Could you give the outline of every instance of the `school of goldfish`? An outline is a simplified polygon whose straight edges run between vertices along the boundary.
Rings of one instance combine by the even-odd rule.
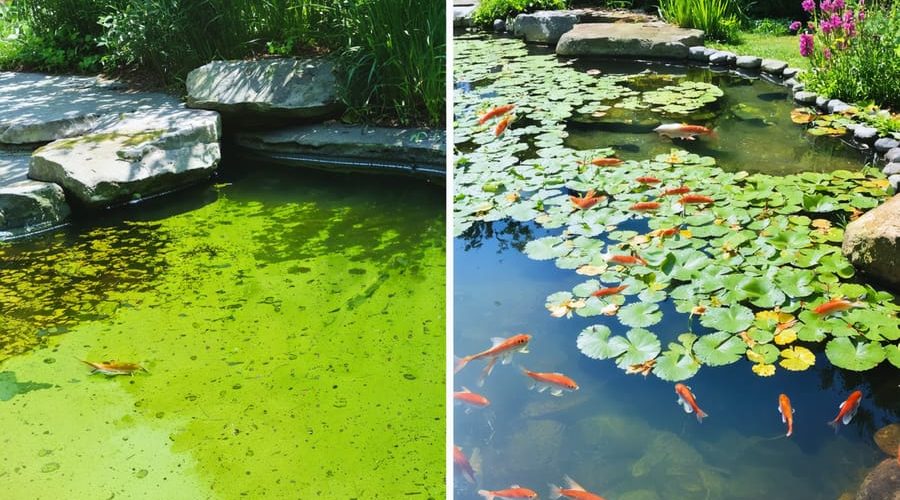
[[[484,358],[487,362],[477,383],[481,388],[499,359],[502,364],[510,364],[515,353],[527,353],[532,336],[528,334],[518,334],[508,338],[492,338],[492,346],[484,351],[456,359],[455,374],[472,361]],[[523,375],[529,379],[529,388],[542,392],[547,391],[554,396],[561,396],[566,392],[579,390],[579,385],[566,375],[556,372],[535,372],[519,366]],[[654,129],[658,134],[674,139],[693,140],[698,136],[716,138],[715,131],[702,126],[682,124],[665,124]],[[601,496],[587,490],[568,476],[564,476],[565,487],[549,484],[551,499],[567,498],[574,500],[604,500]],[[661,187],[657,199],[678,195],[678,203],[682,208],[687,205],[711,205],[716,202],[712,197],[696,193],[688,186]],[[848,425],[856,414],[863,398],[862,392],[858,390],[851,393],[840,405],[837,416],[827,423],[837,431],[840,424]],[[688,414],[693,413],[700,424],[709,415],[700,408],[691,387],[677,382],[674,386],[678,404]],[[538,492],[516,484],[500,490],[478,490],[478,494],[488,500],[497,498],[520,499],[538,499]],[[480,116],[478,123],[483,124],[496,117],[502,117],[494,129],[494,136],[500,136],[510,123],[515,105],[503,105],[492,108]],[[813,308],[812,312],[822,317],[865,306],[863,302],[853,302],[843,298],[834,298]],[[489,399],[464,387],[462,391],[454,392],[454,401],[466,406],[465,413],[491,405]],[[454,446],[453,455],[455,468],[468,483],[477,484],[477,471],[460,447]],[[785,437],[791,437],[794,431],[794,410],[788,395],[781,393],[778,398],[777,409],[786,428]],[[607,199],[606,195],[590,190],[582,195],[569,197],[574,210],[588,210]],[[602,256],[607,262],[624,266],[649,265],[641,256],[607,253]],[[623,159],[604,157],[578,163],[584,166],[610,167],[622,164]],[[657,201],[644,201],[631,205],[630,210],[638,212],[653,212],[663,205]],[[591,294],[597,298],[623,293],[627,285],[601,288]],[[663,182],[648,175],[633,179],[638,183],[649,188]],[[655,230],[650,236],[663,237],[676,235],[679,227]],[[778,329],[792,326],[779,324]]]

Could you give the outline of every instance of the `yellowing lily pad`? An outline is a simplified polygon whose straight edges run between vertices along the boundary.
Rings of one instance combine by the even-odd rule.
[[[797,334],[792,328],[788,328],[783,330],[774,336],[774,342],[779,345],[784,345],[789,344],[793,342],[797,339]]]
[[[783,358],[779,364],[784,368],[793,371],[799,371],[806,370],[815,363],[815,355],[809,350],[800,346],[796,346],[780,351]]]
[[[758,363],[753,365],[752,370],[757,375],[762,377],[766,377],[774,375],[775,371],[775,365],[771,364]]]
[[[816,113],[812,112],[807,108],[799,108],[791,111],[791,114],[790,114],[792,122],[796,124],[804,124],[812,122],[817,117]]]

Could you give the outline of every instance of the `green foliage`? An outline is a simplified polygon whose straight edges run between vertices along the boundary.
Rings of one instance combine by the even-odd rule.
[[[758,34],[778,36],[782,36],[791,34],[789,26],[792,20],[788,18],[764,18],[760,19],[748,19],[745,24],[746,30],[751,33]]]
[[[726,43],[716,42],[709,42],[705,45],[715,49],[732,51],[743,54],[750,54],[760,57],[787,61],[789,66],[804,69],[809,67],[808,60],[799,55],[797,37],[789,35],[779,36],[772,34],[765,34],[742,31],[738,41]]]
[[[808,89],[827,96],[841,99],[848,102],[873,101],[887,107],[895,108],[900,106],[900,95],[897,91],[900,86],[900,48],[900,3],[895,3],[891,6],[883,9],[871,8],[866,12],[866,20],[858,24],[859,34],[851,39],[848,48],[840,51],[834,50],[834,55],[828,60],[813,60],[813,69],[801,76]]]
[[[476,25],[485,26],[489,26],[497,19],[506,19],[521,13],[525,13],[543,10],[557,10],[566,8],[566,0],[482,0],[476,9],[473,13],[473,21]]]
[[[663,18],[682,27],[701,29],[706,33],[706,37],[710,39],[734,42],[739,38],[740,30],[739,16],[741,11],[733,0],[660,0],[659,11]]]

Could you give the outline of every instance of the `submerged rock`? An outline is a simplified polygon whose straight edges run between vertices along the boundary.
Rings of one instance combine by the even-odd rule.
[[[898,446],[900,446],[900,424],[897,423],[891,424],[880,429],[874,434],[874,440],[881,450],[887,454],[896,457],[898,453]]]
[[[572,29],[579,19],[578,15],[570,11],[539,11],[529,14],[519,14],[513,22],[513,31],[516,36],[524,37],[527,42],[553,44],[557,43],[562,35]]]
[[[70,211],[65,199],[63,190],[56,184],[31,180],[27,176],[30,160],[30,152],[10,153],[0,153],[0,239],[15,237],[37,232],[57,226],[66,220]]]
[[[636,24],[624,23],[610,24],[597,23],[593,24],[577,24],[560,38],[555,51],[560,55],[581,56],[591,55],[666,58],[687,58],[690,46],[702,45],[704,33],[700,30],[680,28],[662,23],[646,23]]]
[[[217,167],[220,157],[219,137],[221,128],[218,114],[214,112],[173,108],[164,108],[157,110],[124,115],[115,122],[84,136],[59,140],[42,147],[33,153],[29,177],[58,184],[71,196],[83,205],[90,207],[106,207],[168,192],[208,178]]]
[[[852,264],[867,274],[896,288],[900,288],[900,275],[897,271],[900,267],[900,194],[894,196],[881,205],[871,210],[858,219],[848,224],[845,230],[842,251]]]
[[[900,465],[894,457],[883,461],[873,470],[866,476],[856,495],[856,500],[900,500]]]
[[[265,118],[321,119],[337,115],[342,109],[336,94],[337,85],[334,64],[328,59],[265,59],[252,61],[213,61],[190,72],[186,81],[188,107],[216,110],[228,115],[241,115],[255,121]]]

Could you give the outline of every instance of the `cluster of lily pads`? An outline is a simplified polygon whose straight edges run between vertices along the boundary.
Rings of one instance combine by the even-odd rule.
[[[721,366],[746,358],[759,376],[773,375],[777,365],[787,370],[804,370],[816,362],[815,348],[823,344],[826,357],[836,366],[853,370],[871,369],[886,359],[900,368],[898,307],[891,294],[853,281],[854,268],[841,254],[842,224],[874,206],[889,193],[888,183],[877,170],[805,173],[781,177],[720,170],[713,159],[677,150],[642,161],[627,160],[615,167],[596,167],[589,160],[615,156],[611,148],[577,151],[564,146],[567,118],[581,106],[630,97],[623,75],[590,76],[550,57],[529,55],[516,40],[458,39],[455,141],[457,145],[453,229],[458,237],[490,221],[512,220],[537,225],[553,234],[529,241],[523,250],[531,259],[551,261],[586,278],[574,288],[549,294],[546,307],[554,317],[614,317],[621,328],[609,319],[581,331],[577,344],[587,357],[614,360],[622,369],[673,381],[692,377],[702,365]],[[497,137],[477,121],[478,113],[501,104],[514,104],[522,122]],[[837,315],[819,316],[812,309],[836,296],[862,301],[864,306]],[[650,331],[667,313],[659,306],[668,299],[685,324],[681,331]],[[680,186],[713,201],[695,204],[663,192]],[[643,262],[624,266],[608,259],[614,255],[639,257]],[[597,202],[576,204],[593,191]],[[600,289],[625,286],[618,294]],[[659,202],[648,209],[644,202]],[[499,61],[493,67],[483,61]]]

